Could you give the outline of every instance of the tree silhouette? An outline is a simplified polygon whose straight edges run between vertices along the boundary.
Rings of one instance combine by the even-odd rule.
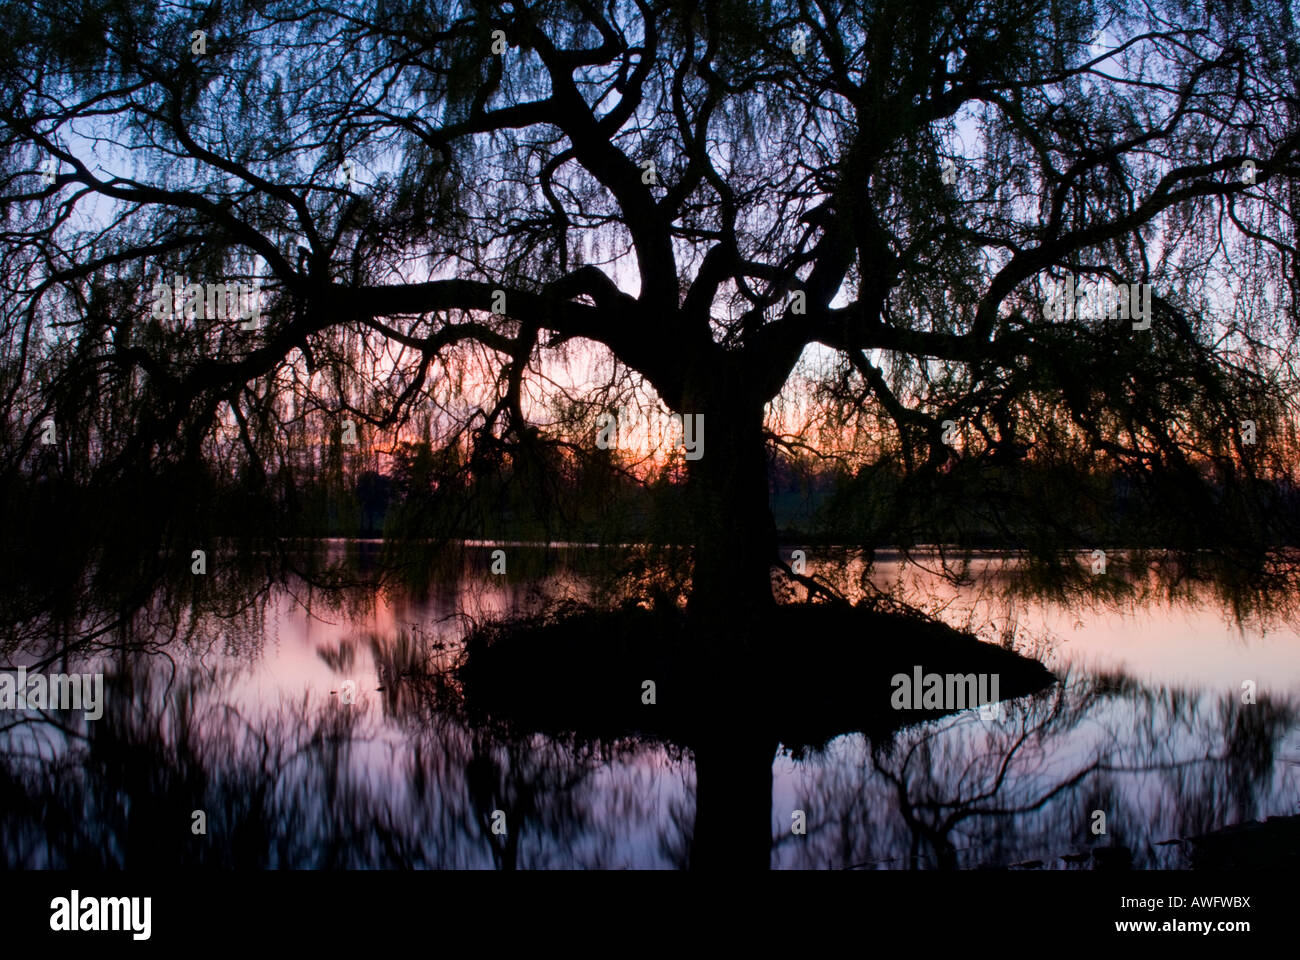
[[[466,449],[470,474],[550,448],[590,448],[596,431],[536,423],[539,395],[567,390],[554,372],[606,360],[609,380],[576,391],[592,418],[634,384],[678,413],[704,416],[704,456],[684,463],[694,554],[691,612],[737,636],[770,606],[778,552],[767,487],[770,449],[810,444],[809,424],[775,424],[773,407],[801,376],[840,436],[864,434],[876,463],[888,463],[891,492],[872,538],[931,517],[974,476],[1069,468],[1125,478],[1175,548],[1215,546],[1250,557],[1278,541],[1276,497],[1290,471],[1300,51],[1288,4],[1000,2],[711,2],[349,3],[234,2],[184,10],[118,0],[0,12],[0,209],[3,213],[3,483],[7,500],[42,476],[88,486],[119,515],[162,536],[186,528],[211,476],[266,484],[304,444],[351,418],[363,434],[403,429]],[[256,330],[242,314],[157,320],[155,285],[179,277],[201,284],[259,282],[265,305]],[[984,506],[1005,519],[1027,504],[1049,516],[1013,534],[1044,557],[1075,546],[1069,483],[1044,500],[1038,481],[1001,484]],[[1151,284],[1149,317],[1044,316],[1051,282]],[[99,506],[81,519],[111,532]]]

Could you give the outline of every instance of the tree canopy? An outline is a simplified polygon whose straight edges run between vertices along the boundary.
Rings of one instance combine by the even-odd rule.
[[[994,2],[649,2],[366,3],[226,2],[187,7],[112,0],[3,8],[0,62],[0,419],[4,489],[15,496],[39,477],[110,491],[121,522],[184,530],[212,475],[266,484],[349,420],[366,444],[425,436],[454,471],[480,471],[503,459],[591,452],[594,416],[635,393],[705,421],[705,456],[688,464],[696,591],[726,602],[766,596],[778,557],[766,486],[770,451],[837,458],[863,485],[890,493],[866,523],[868,544],[924,541],[927,522],[960,503],[1046,556],[1080,546],[1075,516],[1091,502],[1113,503],[1119,481],[1170,546],[1251,556],[1280,543],[1295,459],[1296,186],[1300,173],[1300,44],[1287,0],[1230,3],[1001,0]],[[1146,291],[1151,311],[1142,319],[1051,310],[1054,289],[1100,282]],[[182,287],[189,282],[261,290],[261,315],[185,316]]]

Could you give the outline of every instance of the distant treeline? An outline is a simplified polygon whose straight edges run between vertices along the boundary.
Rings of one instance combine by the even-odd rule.
[[[458,452],[417,443],[400,445],[377,470],[364,454],[345,457],[336,446],[321,450],[318,460],[263,473],[247,469],[235,476],[222,476],[206,465],[182,475],[144,477],[107,491],[44,472],[11,489],[5,503],[7,540],[133,537],[163,525],[192,539],[286,537],[462,538],[617,543],[690,543],[684,471],[670,464],[646,480],[619,470],[607,451],[580,455],[546,446],[467,463]],[[1285,546],[1299,542],[1300,492],[1288,483],[1262,482],[1252,490],[1224,490],[1204,475],[1184,484],[1157,483],[1141,474],[1082,470],[1071,464],[969,462],[944,473],[908,476],[888,461],[855,469],[824,461],[798,461],[774,452],[769,465],[772,509],[783,542],[891,546],[936,542],[1046,552],[1098,546],[1164,546],[1190,549],[1225,546],[1186,518],[1240,511],[1242,537]]]

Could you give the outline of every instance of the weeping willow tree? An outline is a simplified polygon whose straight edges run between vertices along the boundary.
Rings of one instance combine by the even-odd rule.
[[[825,454],[845,444],[872,465],[855,496],[873,505],[864,540],[918,542],[975,510],[1050,567],[1093,536],[1119,477],[1165,544],[1193,556],[1210,544],[1250,570],[1281,543],[1279,498],[1292,474],[1300,53],[1289,3],[837,2],[380,3],[231,2],[182,9],[119,0],[0,12],[0,154],[3,498],[12,507],[7,570],[73,578],[88,555],[113,576],[142,573],[201,538],[230,477],[254,492],[237,505],[250,530],[275,534],[283,521],[258,498],[334,438],[358,436],[358,451],[423,437],[463,479],[530,456],[553,466],[594,447],[596,416],[632,393],[703,423],[703,457],[681,459],[693,613],[734,637],[771,606],[780,559],[769,503],[769,457],[779,444]],[[1133,290],[1128,311],[1063,306],[1060,288]],[[47,541],[52,517],[95,534],[75,559]],[[153,551],[115,557],[127,531]],[[190,282],[216,307],[199,312]]]

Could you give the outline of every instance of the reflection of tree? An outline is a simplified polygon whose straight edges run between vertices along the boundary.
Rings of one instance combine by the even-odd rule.
[[[162,652],[169,650],[192,656],[204,650],[232,653],[255,651],[264,641],[268,604],[289,595],[306,613],[359,618],[373,609],[376,598],[373,579],[362,574],[356,552],[322,549],[316,544],[292,554],[251,554],[235,543],[207,550],[205,574],[193,575],[189,557],[141,585],[135,582],[126,594],[90,576],[62,602],[18,621],[0,618],[0,661],[10,658],[34,668],[78,657],[125,651]]]
[[[131,868],[185,865],[226,867],[473,867],[616,866],[639,863],[643,856],[621,836],[625,827],[657,816],[636,743],[596,749],[539,738],[504,741],[470,731],[444,713],[428,714],[409,696],[377,701],[399,712],[384,725],[374,697],[362,696],[354,707],[288,699],[257,715],[228,705],[238,673],[184,669],[171,682],[148,658],[126,662],[106,680],[113,692],[102,719],[66,733],[46,722],[23,723],[0,739],[0,815],[10,865]],[[208,835],[193,836],[189,814],[197,808],[207,811]],[[508,831],[504,837],[491,834],[491,812],[504,809]],[[599,789],[590,781],[597,770],[604,771]]]
[[[1005,726],[987,730],[973,714],[954,715],[876,739],[844,735],[796,762],[777,755],[750,703],[733,702],[687,747],[635,739],[597,740],[550,736],[469,722],[458,713],[451,664],[464,627],[465,591],[482,590],[481,607],[499,590],[506,606],[528,600],[526,584],[435,588],[423,607],[395,592],[390,603],[399,620],[424,617],[417,627],[351,635],[321,652],[323,661],[345,672],[368,652],[380,681],[350,709],[323,695],[237,709],[240,669],[194,665],[256,657],[268,636],[272,609],[289,594],[226,571],[195,595],[178,586],[153,598],[125,629],[105,634],[106,714],[89,724],[76,713],[0,721],[0,823],[10,864],[87,867],[161,865],[352,867],[724,866],[729,867],[860,865],[965,867],[1036,860],[1062,867],[1060,856],[1113,845],[1130,849],[1135,866],[1182,866],[1181,847],[1157,845],[1288,808],[1300,769],[1278,771],[1279,743],[1300,716],[1300,704],[1264,694],[1247,706],[1234,689],[1217,696],[1144,685],[1121,674],[1074,678],[1016,707]],[[297,581],[291,596],[318,614],[360,623],[376,603],[374,589],[321,591]],[[1108,835],[1094,839],[1088,827],[1093,809],[1106,811]],[[209,813],[208,838],[188,832],[193,809]],[[790,810],[807,811],[808,836],[790,835]],[[506,813],[506,835],[491,833],[493,810]],[[165,643],[178,663],[147,654]]]
[[[970,712],[903,731],[892,741],[869,745],[861,741],[840,744],[835,762],[807,770],[799,795],[820,817],[807,838],[777,835],[777,856],[782,863],[963,867],[1038,859],[1048,866],[1062,866],[1060,857],[1086,847],[1128,848],[1138,866],[1177,865],[1158,843],[1199,833],[1264,812],[1280,785],[1274,765],[1276,747],[1300,714],[1300,705],[1261,698],[1257,705],[1240,705],[1230,694],[1219,700],[1195,697],[1167,688],[1148,688],[1122,676],[1074,679],[1015,706],[1005,724],[988,729]],[[1095,838],[1090,831],[1092,810],[1106,812],[1107,836]]]
[[[695,792],[696,803],[689,862],[692,869],[767,869],[770,865],[770,836],[772,812],[772,760],[776,745],[746,731],[728,727],[701,738],[693,750],[696,781]]]
[[[364,694],[354,707],[290,699],[256,714],[228,706],[237,672],[184,669],[171,680],[145,660],[126,659],[108,682],[113,691],[100,722],[20,720],[0,732],[0,803],[10,865],[102,868],[187,864],[228,867],[502,867],[672,865],[746,867],[851,865],[964,867],[1034,860],[1061,867],[1060,856],[1101,846],[1126,846],[1138,866],[1179,866],[1178,847],[1154,846],[1266,813],[1287,784],[1274,770],[1276,747],[1300,714],[1298,705],[1262,697],[1255,706],[1142,686],[1124,677],[1074,679],[1015,707],[1004,726],[988,730],[972,713],[906,729],[874,745],[857,736],[841,737],[772,782],[773,746],[733,725],[693,750],[695,772],[678,751],[632,741],[607,743],[469,729],[445,709],[431,709],[426,690],[394,665],[415,663],[409,648],[390,657],[381,694]],[[808,811],[808,836],[790,834],[792,808]],[[207,811],[208,837],[190,834],[190,811]],[[1107,837],[1090,835],[1090,813],[1107,812]],[[494,810],[505,812],[506,834],[491,833]]]

